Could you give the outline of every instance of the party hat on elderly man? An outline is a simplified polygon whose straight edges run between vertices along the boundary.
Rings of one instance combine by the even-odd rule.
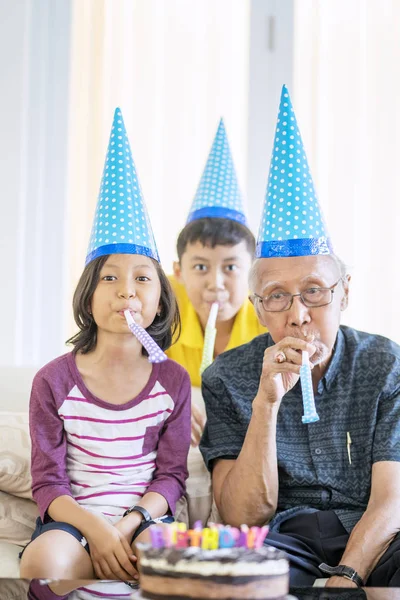
[[[257,241],[256,258],[320,255],[333,253],[332,246],[315,190],[302,140],[288,90],[283,86],[276,129],[265,202]]]
[[[153,233],[141,190],[121,110],[116,108],[101,183],[100,189],[86,260],[86,264],[100,256],[111,254],[140,254],[159,260]]]
[[[243,199],[240,189],[223,119],[221,118],[216,135],[194,199],[188,217],[187,222],[207,217],[231,219],[247,226],[247,218],[244,210]]]

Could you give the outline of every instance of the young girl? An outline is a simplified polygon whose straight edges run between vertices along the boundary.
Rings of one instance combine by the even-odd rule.
[[[156,519],[171,522],[177,501],[185,491],[186,463],[190,440],[190,382],[186,371],[171,360],[151,364],[146,350],[129,329],[124,312],[128,310],[131,316],[163,350],[168,348],[179,325],[179,314],[169,283],[158,262],[158,256],[136,174],[121,113],[116,110],[86,265],[75,292],[73,306],[79,333],[70,340],[74,347],[73,351],[56,359],[41,369],[34,379],[30,404],[33,495],[41,513],[32,540],[23,552],[21,562],[21,578],[82,579],[98,578],[130,580],[137,577],[132,541],[146,538],[145,529]]]

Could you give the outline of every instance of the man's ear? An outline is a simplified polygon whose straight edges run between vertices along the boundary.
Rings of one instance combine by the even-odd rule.
[[[175,279],[181,283],[182,283],[181,272],[181,266],[179,261],[174,261],[173,264],[173,272]]]
[[[263,311],[260,310],[260,303],[252,294],[248,297],[253,306],[255,311],[258,319],[260,323],[263,327],[267,327],[266,326],[264,322],[264,316]]]
[[[342,298],[340,307],[341,311],[347,310],[346,309],[348,305],[349,289],[349,285],[351,278],[350,274],[346,274],[342,281],[344,292],[343,298]]]

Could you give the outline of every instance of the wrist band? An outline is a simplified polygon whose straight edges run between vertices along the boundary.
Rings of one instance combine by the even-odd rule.
[[[135,505],[124,512],[123,516],[125,517],[126,516],[132,512],[140,512],[143,518],[143,522],[148,522],[152,521],[152,518],[148,511],[144,508],[140,506],[136,505]]]

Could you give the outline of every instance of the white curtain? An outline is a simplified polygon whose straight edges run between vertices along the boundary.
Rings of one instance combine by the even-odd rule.
[[[400,252],[399,234],[400,226],[400,41],[400,1],[392,0],[295,0],[294,81],[293,99],[297,116],[319,196],[336,251],[350,267],[353,279],[350,306],[344,316],[344,322],[363,330],[383,334],[400,343],[400,322],[397,308],[400,301],[400,278],[399,274]]]
[[[67,237],[71,240],[68,275],[70,295],[82,270],[109,136],[113,112],[117,105],[122,109],[135,161],[163,265],[167,272],[171,272],[177,234],[183,226],[217,128],[220,115],[224,116],[240,182],[244,191],[246,182],[248,66],[250,0],[73,0],[72,33],[69,162],[69,173]]]

